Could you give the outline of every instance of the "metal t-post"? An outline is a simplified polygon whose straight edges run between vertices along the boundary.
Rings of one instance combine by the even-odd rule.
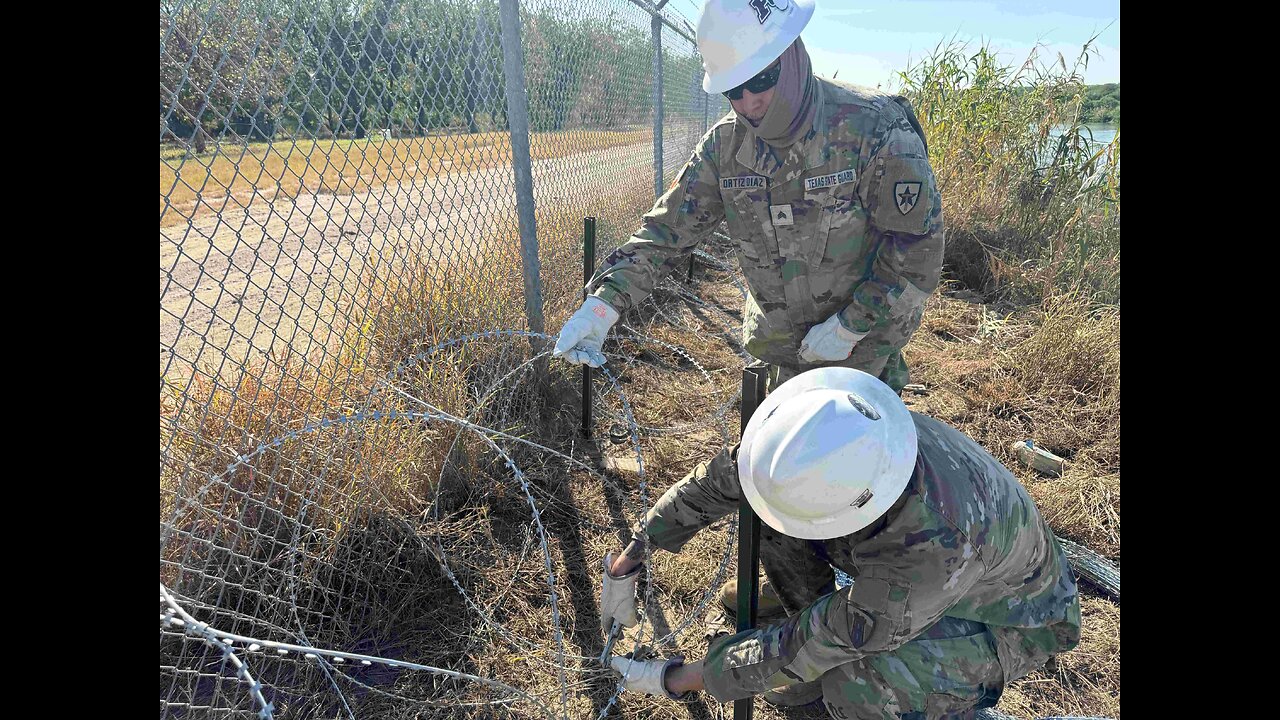
[[[760,522],[744,494],[740,492],[740,499],[738,515],[738,561],[737,630],[742,631],[754,628],[757,620]],[[767,367],[746,367],[742,373],[741,427],[744,433],[752,416],[764,397]],[[734,720],[752,720],[754,706],[752,697],[734,700]]]
[[[583,273],[584,280],[583,301],[587,298],[589,285],[593,274],[595,263],[596,217],[584,217],[584,250]],[[592,369],[590,365],[582,364],[582,428],[584,437],[591,438],[592,410],[593,406],[592,389]]]

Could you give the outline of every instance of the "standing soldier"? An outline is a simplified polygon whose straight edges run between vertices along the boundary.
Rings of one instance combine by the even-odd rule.
[[[813,13],[813,0],[708,0],[698,22],[697,39],[705,69],[704,90],[725,93],[735,110],[708,131],[670,189],[657,202],[631,240],[609,256],[587,288],[593,292],[562,328],[553,354],[598,368],[604,361],[601,343],[622,312],[640,302],[726,218],[749,289],[742,326],[746,351],[769,365],[771,388],[808,369],[836,365],[864,370],[900,392],[909,376],[901,351],[920,322],[925,301],[938,282],[945,248],[941,202],[920,127],[906,99],[815,77],[800,34]]]

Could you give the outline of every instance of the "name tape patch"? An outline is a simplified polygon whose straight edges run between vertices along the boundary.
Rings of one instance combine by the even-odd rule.
[[[756,176],[751,176],[729,177],[721,179],[721,184],[722,190],[765,188],[767,179],[762,176]]]
[[[854,181],[855,177],[855,172],[852,168],[839,172],[827,175],[810,178],[805,179],[805,190],[809,191],[820,189]]]

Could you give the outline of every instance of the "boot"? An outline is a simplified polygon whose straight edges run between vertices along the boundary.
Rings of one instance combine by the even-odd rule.
[[[757,603],[757,619],[760,624],[768,624],[775,620],[784,619],[787,615],[780,600],[766,577],[761,576],[759,586],[759,595]],[[719,595],[719,602],[730,616],[736,617],[738,598],[738,591],[737,578],[727,581]]]

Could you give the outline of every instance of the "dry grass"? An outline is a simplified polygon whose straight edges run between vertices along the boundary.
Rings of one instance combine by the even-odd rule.
[[[923,382],[932,393],[926,398],[908,398],[916,410],[939,416],[977,439],[1020,477],[1059,534],[1083,543],[1113,559],[1119,559],[1120,334],[1119,309],[1094,305],[1079,295],[1055,295],[1038,306],[1022,308],[974,303],[938,294],[931,300],[921,327],[907,348],[914,382]],[[1046,479],[1018,463],[1008,446],[1030,438],[1038,445],[1068,460],[1063,478]]]
[[[450,452],[456,432],[387,422],[367,424],[353,447],[337,447],[335,436],[283,448],[272,463],[290,477],[359,478],[364,491],[334,483],[321,516],[306,527],[324,535],[328,566],[309,581],[358,600],[359,610],[336,601],[345,622],[314,629],[313,641],[350,648],[379,637],[386,655],[468,671],[525,689],[558,711],[560,685],[544,563],[530,539],[528,507],[518,486],[492,452],[473,439]],[[1107,312],[1089,312],[1077,297],[1000,318],[982,306],[939,296],[909,352],[918,377],[932,388],[929,397],[912,399],[974,435],[1020,473],[1057,532],[1118,556],[1118,489],[1078,462],[1118,464],[1118,438],[1091,438],[1073,428],[1099,402],[1118,418],[1118,359],[1089,340],[1118,329]],[[613,365],[642,425],[667,425],[700,420],[737,389],[739,349],[721,337],[741,307],[738,292],[723,275],[712,274],[697,290],[722,311],[689,305],[666,291],[625,319],[633,328],[688,349],[713,376],[712,386],[686,360],[658,346],[630,341],[611,342]],[[600,651],[595,602],[598,557],[625,541],[625,529],[643,504],[635,478],[606,481],[517,446],[513,454],[542,506],[557,583],[565,649],[570,656],[592,656]],[[1020,715],[1077,714],[1119,717],[1118,606],[1086,596],[1082,646],[1008,689],[1000,709]],[[362,355],[348,360],[379,368],[465,329],[467,303],[456,303],[461,286],[443,288],[416,305],[405,289],[392,287],[385,315],[374,321]],[[505,428],[579,456],[587,449],[577,435],[576,372],[553,363],[549,383],[537,389],[518,382],[504,392]],[[476,368],[508,367],[524,353],[497,343],[412,368],[398,386],[451,412],[491,417],[496,408],[478,405],[474,390],[495,376]],[[680,555],[655,554],[653,614],[661,632],[692,612],[724,555],[730,518],[701,534]],[[728,412],[726,440],[709,426],[694,433],[652,436],[641,441],[648,472],[647,503],[736,434],[736,406]],[[1005,438],[1057,428],[1062,439],[1054,451],[1072,454],[1071,470],[1059,480],[1038,480],[1004,454]],[[496,699],[492,692],[393,676],[397,697],[369,696],[360,707],[380,717],[413,717],[415,705],[406,698]],[[594,717],[612,692],[613,680],[586,660],[569,659],[570,717]],[[731,710],[699,696],[692,707],[626,694],[616,705],[623,716],[685,718],[690,711],[725,718]],[[302,417],[342,405],[334,394],[316,390],[315,378],[299,375],[277,401]],[[262,426],[262,415],[236,408],[229,389],[200,385],[216,415],[232,418],[229,429]],[[484,625],[443,574],[429,548],[439,537],[454,574],[473,600],[521,644]],[[263,543],[260,536],[289,534],[257,522],[251,504],[243,524],[259,555],[284,544]],[[678,637],[677,650],[692,659],[706,654],[699,617]],[[757,700],[761,719],[823,718],[819,709],[783,711]],[[262,398],[278,384],[275,377],[236,387],[235,398]],[[296,680],[316,695],[308,705],[297,692],[293,708],[324,708],[322,679]],[[264,497],[269,486],[236,488],[232,481],[228,497]],[[244,581],[252,575],[230,563],[213,566],[220,574]],[[277,505],[278,517],[296,516],[296,507]],[[532,707],[517,704],[512,716],[531,717]],[[597,435],[608,429],[605,412],[597,413]],[[206,427],[208,445],[219,436],[216,427]],[[425,339],[407,329],[431,327]],[[476,716],[460,709],[439,716]],[[1084,397],[1073,408],[1060,401]],[[1076,343],[1057,339],[1068,332]]]
[[[230,146],[224,151],[201,155],[187,155],[181,150],[161,150],[160,164],[160,227],[185,223],[196,217],[231,210],[247,210],[259,204],[307,193],[355,194],[390,184],[408,183],[445,173],[478,170],[511,163],[510,135],[504,131],[391,140],[307,140]],[[531,152],[534,160],[551,159],[605,148],[647,142],[652,136],[652,130],[582,131],[533,134]]]
[[[344,623],[302,617],[312,642],[338,648],[377,648],[382,655],[469,671],[521,688],[558,710],[560,687],[545,565],[531,533],[528,502],[506,467],[478,438],[451,428],[383,420],[355,432],[320,434],[286,444],[216,487],[202,505],[215,510],[184,515],[177,527],[215,543],[173,542],[167,547],[160,577],[172,581],[176,562],[205,571],[186,581],[187,593],[232,606],[262,607],[260,598],[288,580],[272,559],[299,543],[317,558],[313,567],[293,570],[311,589],[311,604]],[[1021,309],[980,305],[939,295],[908,352],[916,380],[929,385],[931,396],[909,397],[915,410],[928,411],[970,433],[1020,474],[1056,531],[1119,558],[1119,315],[1069,295]],[[214,469],[281,429],[283,418],[318,418],[369,394],[393,365],[431,345],[493,322],[498,307],[517,307],[509,320],[518,325],[518,293],[501,297],[462,277],[435,285],[425,276],[401,286],[369,284],[382,301],[330,369],[282,363],[256,369],[233,388],[197,375],[191,387],[165,396],[160,414],[183,430],[161,429],[161,442],[189,443],[169,454]],[[585,659],[600,651],[595,605],[598,557],[619,547],[642,505],[635,478],[608,481],[516,445],[511,452],[538,499],[557,582],[572,717],[594,717],[612,692],[613,679]],[[742,300],[726,275],[702,271],[698,293],[723,311],[691,305],[663,291],[624,321],[645,334],[688,349],[712,376],[712,383],[674,353],[648,343],[613,342],[613,366],[643,426],[700,422],[736,390],[739,348],[724,340],[724,324],[735,327]],[[577,436],[576,372],[554,363],[544,385],[517,378],[497,396],[483,396],[500,372],[528,355],[521,343],[477,343],[433,362],[412,364],[396,385],[414,397],[573,454],[596,453]],[[1000,709],[1020,715],[1082,714],[1119,717],[1119,608],[1100,598],[1084,597],[1084,641],[1052,667],[1010,685]],[[729,523],[723,520],[677,555],[655,554],[653,616],[662,632],[694,610],[725,550]],[[736,435],[736,405],[727,416],[727,439],[711,428],[645,438],[641,444],[648,470],[648,503]],[[396,689],[397,697],[361,696],[361,713],[383,717],[419,717],[424,699],[495,701],[493,691],[394,674],[359,676],[363,682]],[[547,232],[547,274],[569,279],[555,292],[566,309],[576,304],[575,247],[582,220],[547,214],[538,218]],[[616,704],[623,717],[727,717],[731,709],[699,696],[692,707],[627,694]],[[332,698],[323,678],[281,670],[272,687],[299,713],[328,711]],[[1027,436],[1069,459],[1069,471],[1060,479],[1040,479],[1011,460],[1006,445]],[[455,579],[508,635],[485,624],[440,569],[432,547],[439,538]],[[699,617],[677,638],[677,650],[693,660],[706,653]],[[819,709],[782,711],[757,700],[762,720],[824,716]],[[161,473],[161,511],[172,502],[180,468]],[[507,715],[496,706],[439,711],[436,716]],[[383,393],[376,407],[411,411],[413,403]],[[608,429],[607,397],[596,421],[596,438]],[[508,262],[507,287],[521,287],[514,256]],[[508,714],[532,717],[532,706],[518,702]],[[311,518],[296,521],[302,501],[310,502]]]
[[[173,583],[184,566],[183,593],[257,618],[245,632],[273,635],[304,628],[311,642],[457,669],[518,686],[558,710],[561,687],[548,575],[524,490],[503,459],[479,437],[450,425],[384,420],[291,438],[211,486],[200,505],[177,514],[178,535],[162,550],[161,579]],[[1073,244],[1098,216],[1035,215],[1033,238],[1006,194],[992,201],[983,179],[946,194],[950,272],[980,294],[937,293],[907,351],[913,381],[927,385],[927,396],[907,395],[909,406],[960,428],[993,452],[1026,486],[1055,532],[1119,561],[1119,333],[1117,216],[1102,215],[1103,251],[1071,255]],[[387,388],[388,373],[428,347],[485,327],[523,328],[522,277],[514,221],[499,229],[482,274],[438,276],[427,271],[366,277],[363,318],[325,361],[294,356],[269,358],[233,380],[204,374],[163,380],[161,416],[161,519],[220,467],[304,422],[360,409],[422,410],[411,398],[581,459],[628,449],[581,439],[577,371],[552,362],[539,382],[524,364],[533,350],[520,340],[477,341],[407,365]],[[595,718],[616,682],[587,659],[601,650],[596,602],[600,556],[625,542],[628,525],[671,484],[737,436],[737,406],[730,408],[722,429],[709,422],[710,412],[733,396],[739,382],[738,327],[742,300],[729,275],[703,269],[696,293],[714,307],[695,306],[664,290],[623,319],[630,327],[692,353],[710,377],[657,343],[611,339],[611,364],[641,426],[700,425],[694,432],[648,434],[640,441],[648,476],[605,478],[518,443],[503,442],[541,510],[564,637],[570,717]],[[1009,686],[999,709],[1021,716],[1073,714],[1119,717],[1119,607],[1085,592],[1082,644],[1049,667]],[[389,142],[383,147],[350,144],[337,154],[347,166],[309,175],[307,158],[333,150],[299,146],[297,158],[261,147],[262,189],[352,192],[403,174],[446,172],[439,159],[461,142],[474,157],[506,162],[505,136]],[[350,676],[390,696],[343,681],[361,715],[381,718],[535,716],[531,705],[463,707],[455,703],[497,699],[488,689],[437,682],[422,674],[351,670]],[[725,554],[729,519],[695,538],[681,554],[656,553],[650,615],[660,632],[691,614]],[[546,323],[553,332],[579,299],[581,217],[544,207],[538,213]],[[334,695],[323,676],[268,665],[263,671],[281,706],[297,716],[334,714]],[[600,260],[634,228],[651,195],[645,181],[600,205]],[[692,707],[626,693],[615,706],[623,717],[727,717],[731,710],[698,696]],[[1016,463],[1008,446],[1027,437],[1068,460],[1064,476],[1047,479]],[[955,188],[976,165],[963,166],[964,128],[957,125],[940,171]],[[180,217],[260,194],[247,184],[163,217]],[[700,617],[675,642],[686,658],[706,654]],[[603,437],[621,406],[609,393],[596,406],[595,438]],[[826,717],[822,710],[780,710],[756,700],[762,720]],[[289,587],[299,588],[300,618],[278,600]],[[551,157],[569,148],[535,143],[535,156]],[[600,134],[600,147],[645,139]],[[1111,272],[1115,275],[1073,282],[1068,275]],[[200,166],[209,178],[221,171],[216,158]],[[434,698],[456,706],[433,710],[421,703]],[[993,133],[974,148],[1002,148]],[[1034,263],[1011,260],[1033,249]]]
[[[345,620],[311,627],[312,642],[340,648],[363,647],[374,638],[385,655],[472,672],[525,689],[558,711],[560,685],[544,563],[531,534],[527,502],[506,468],[481,441],[448,427],[386,421],[365,424],[362,431],[313,436],[281,447],[255,473],[242,468],[202,504],[217,511],[193,514],[178,523],[193,536],[220,537],[228,548],[263,562],[295,542],[299,502],[309,498],[318,510],[302,525],[320,564],[301,575],[316,589],[316,601]],[[991,307],[939,295],[932,300],[924,325],[908,350],[914,377],[931,387],[928,397],[909,396],[915,409],[930,412],[972,434],[1019,474],[1056,530],[1118,559],[1118,314],[1077,297],[1058,297],[1032,308]],[[308,371],[283,363],[256,370],[233,389],[199,376],[188,390],[183,432],[162,432],[162,442],[201,442],[170,454],[215,468],[281,428],[281,418],[316,418],[368,395],[393,365],[434,343],[463,334],[519,296],[493,296],[486,286],[460,279],[434,286],[426,276],[402,285],[369,285],[384,302],[357,336],[345,341],[339,366]],[[595,603],[598,557],[621,544],[638,510],[736,435],[736,406],[728,412],[725,439],[713,428],[643,439],[648,486],[643,503],[635,479],[607,481],[518,446],[512,452],[542,507],[557,584],[565,650],[572,657],[600,652]],[[652,337],[684,347],[712,374],[711,384],[681,357],[654,344],[612,341],[613,364],[641,425],[667,426],[702,420],[736,390],[740,360],[723,327],[736,328],[742,300],[727,276],[705,271],[697,292],[722,310],[692,306],[666,291],[624,320]],[[590,451],[578,436],[576,373],[555,362],[545,386],[516,381],[485,404],[478,399],[498,373],[528,355],[519,343],[479,343],[435,362],[413,364],[396,386],[455,414],[470,415],[577,456]],[[1087,596],[1083,644],[1048,669],[1011,685],[1000,707],[1006,712],[1037,715],[1074,713],[1119,717],[1118,606]],[[726,551],[727,521],[692,541],[681,555],[655,554],[653,614],[661,631],[692,612]],[[245,603],[285,576],[197,545],[173,541],[165,550],[168,560],[206,569],[190,593]],[[362,711],[382,717],[413,717],[424,698],[494,700],[490,691],[405,676],[381,678],[398,696],[362,698]],[[614,682],[586,660],[569,659],[570,717],[596,717]],[[548,275],[571,279],[581,219],[546,214],[538,218],[547,232]],[[1064,478],[1040,479],[1013,462],[1006,445],[1029,436],[1070,460]],[[626,694],[616,705],[624,717],[686,718],[689,711],[726,718],[730,708],[698,697],[694,708]],[[329,693],[321,677],[291,679],[293,708],[323,709]],[[458,583],[511,637],[486,626],[443,574],[430,548],[439,538]],[[706,654],[699,617],[678,637],[677,650],[692,659]],[[818,709],[782,711],[757,700],[761,719],[823,717]],[[413,404],[382,394],[378,408],[414,409]],[[162,417],[179,417],[177,392],[162,403]],[[162,473],[162,512],[178,475]],[[566,309],[574,305],[575,281],[557,291]],[[609,398],[597,414],[597,436],[607,431]],[[519,288],[518,262],[494,264],[515,269],[502,281]],[[441,717],[496,713],[490,709],[442,711]],[[533,708],[517,703],[512,716],[531,717]],[[215,577],[246,588],[230,594]],[[225,533],[235,522],[241,529],[239,543]]]
[[[1093,48],[1090,40],[1074,63],[1040,56],[1035,49],[1021,64],[1005,65],[989,47],[955,43],[941,45],[899,75],[902,91],[912,102],[929,142],[930,158],[942,194],[947,228],[947,274],[972,290],[1021,302],[1034,301],[1064,291],[1085,291],[1104,302],[1120,302],[1120,133],[1105,147],[1090,145],[1079,115],[1079,102],[1085,91],[1083,72]]]

